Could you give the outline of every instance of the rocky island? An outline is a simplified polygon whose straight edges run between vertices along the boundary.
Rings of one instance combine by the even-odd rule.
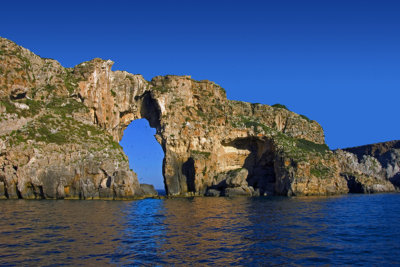
[[[134,75],[124,71],[111,71],[113,61],[96,59],[66,69],[53,59],[42,58],[4,38],[0,38],[0,199],[134,199],[152,196],[156,193],[147,185],[140,185],[136,175],[129,167],[128,159],[119,144],[125,129],[133,120],[145,118],[156,131],[155,137],[164,151],[163,170],[165,188],[168,196],[238,196],[282,195],[289,196],[385,192],[397,191],[400,186],[400,140],[353,148],[331,151],[325,143],[323,128],[315,121],[290,111],[283,105],[264,105],[228,100],[224,89],[210,80],[197,81],[188,76],[158,76],[147,82],[141,75]]]

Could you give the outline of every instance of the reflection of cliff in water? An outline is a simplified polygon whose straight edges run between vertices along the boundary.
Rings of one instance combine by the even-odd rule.
[[[115,244],[112,240],[117,239],[120,228],[120,211],[125,209],[128,203],[124,202],[104,201],[49,201],[45,200],[37,201],[18,200],[0,203],[0,212],[2,216],[0,227],[0,266],[7,265],[31,265],[42,266],[67,264],[72,265],[84,265],[89,266],[110,261],[105,256],[115,250]]]
[[[245,251],[248,245],[244,238],[251,225],[248,219],[248,213],[251,200],[246,198],[226,199],[228,198],[196,198],[192,199],[174,199],[165,201],[165,218],[167,241],[160,248],[160,253],[164,254],[163,257],[170,259],[179,258],[180,262],[172,260],[170,263],[175,264],[189,265],[194,262],[198,262],[204,264],[212,264],[218,266],[225,266],[240,261],[239,255]]]
[[[269,263],[280,264],[287,263],[287,258],[301,261],[307,258],[318,258],[318,252],[313,251],[312,247],[323,247],[327,245],[319,233],[327,231],[327,225],[319,221],[325,217],[324,210],[326,202],[317,200],[319,198],[306,199],[266,198],[262,199],[240,198],[196,198],[192,200],[185,199],[167,200],[164,206],[166,210],[164,223],[168,225],[166,229],[167,241],[160,247],[160,253],[164,253],[166,258],[180,257],[184,265],[192,262],[211,263],[222,266],[231,264],[248,265],[246,264],[264,265]]]
[[[322,198],[286,198],[282,197],[264,198],[201,198],[151,199],[128,202],[96,201],[0,201],[0,211],[2,215],[0,222],[0,266],[51,265],[96,265],[139,266],[212,265],[221,266],[232,265],[249,266],[282,265],[331,265],[338,266],[359,264],[366,265],[400,265],[398,255],[400,235],[398,230],[400,194],[380,194],[371,196],[362,195]]]
[[[322,212],[324,208],[325,201],[319,201],[320,197],[313,198],[281,199],[281,201],[273,201],[262,199],[259,201],[253,201],[250,209],[248,218],[251,222],[252,227],[245,238],[249,244],[246,250],[263,257],[253,259],[253,264],[260,265],[269,262],[273,262],[278,265],[288,263],[285,259],[289,258],[294,262],[299,261],[299,266],[303,260],[309,258],[317,258],[319,253],[312,248],[325,246],[323,237],[319,233],[327,230],[327,225],[321,221],[325,216]],[[268,212],[260,212],[264,210]],[[320,221],[320,224],[315,222]]]

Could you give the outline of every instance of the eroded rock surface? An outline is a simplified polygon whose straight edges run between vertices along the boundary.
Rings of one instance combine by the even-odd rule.
[[[158,192],[155,189],[153,185],[147,184],[140,184],[140,188],[141,188],[145,197],[151,197],[158,196]]]
[[[349,186],[350,192],[359,193],[392,192],[397,191],[400,186],[400,140],[392,141],[339,150],[335,151],[340,163],[342,175],[347,181]]]
[[[224,89],[211,81],[195,81],[189,76],[158,76],[147,82],[142,76],[120,71],[111,71],[113,61],[97,59],[82,63],[72,68],[64,68],[55,60],[42,58],[6,39],[0,38],[0,198],[38,198],[125,199],[143,197],[149,194],[146,186],[140,186],[136,174],[129,169],[128,160],[118,143],[121,139],[126,128],[133,120],[145,118],[156,131],[156,138],[165,153],[163,164],[164,183],[168,195],[190,196],[195,195],[229,196],[244,195],[323,195],[348,193],[348,177],[342,173],[353,173],[355,161],[346,163],[344,155],[329,150],[324,141],[324,134],[320,125],[304,116],[291,112],[281,105],[272,106],[228,100]],[[396,181],[399,165],[388,164],[383,167],[391,176],[392,181]],[[373,176],[382,170],[371,168],[359,174]]]

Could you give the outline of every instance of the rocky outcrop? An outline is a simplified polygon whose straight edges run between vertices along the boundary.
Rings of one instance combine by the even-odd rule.
[[[93,121],[91,110],[83,104],[78,94],[78,79],[84,79],[84,72],[77,74],[83,67],[79,66],[75,70],[64,68],[55,60],[43,59],[5,39],[0,39],[0,176],[0,198],[51,199],[63,198],[72,199],[129,199],[142,197],[144,193],[139,184],[136,174],[129,169],[128,159],[117,142]]]
[[[141,188],[145,197],[151,197],[158,196],[158,192],[155,189],[153,185],[147,184],[140,184],[140,188]]]
[[[400,141],[391,141],[387,142],[368,145],[340,150],[334,151],[340,163],[341,173],[348,183],[350,192],[359,193],[390,192],[397,191],[400,186]]]
[[[142,76],[120,71],[111,71],[113,61],[97,59],[82,63],[72,68],[64,68],[55,60],[41,58],[8,40],[1,38],[0,43],[0,197],[13,198],[40,198],[125,199],[143,197],[153,194],[149,188],[139,185],[136,174],[129,169],[128,160],[118,143],[121,139],[126,128],[133,120],[145,118],[156,131],[156,138],[164,151],[163,170],[165,188],[168,195],[190,196],[197,195],[227,196],[246,195],[317,195],[348,193],[348,181],[342,169],[347,166],[337,152],[331,152],[325,144],[323,130],[318,123],[288,110],[282,105],[271,106],[228,100],[224,89],[213,82],[192,80],[190,76],[158,76],[147,82]]]

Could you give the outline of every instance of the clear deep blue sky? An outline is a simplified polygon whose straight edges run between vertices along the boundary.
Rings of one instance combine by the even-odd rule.
[[[390,140],[399,139],[399,121],[398,102],[400,94],[400,1],[309,0],[241,1],[115,1],[1,1],[0,36],[10,39],[42,56],[57,59],[66,67],[71,67],[83,61],[98,57],[115,61],[113,69],[142,74],[147,79],[164,74],[190,75],[195,79],[206,79],[214,81],[225,88],[229,99],[268,104],[283,103],[291,110],[318,121],[325,130],[327,144],[332,148],[346,147]],[[129,127],[122,143],[130,158],[133,169],[137,171],[142,182],[154,183],[158,188],[162,187],[161,168],[162,151],[152,136],[155,131],[142,122]],[[131,151],[154,152],[144,156],[136,155]],[[140,142],[134,142],[134,134]],[[151,140],[154,144],[148,144],[146,140]]]

